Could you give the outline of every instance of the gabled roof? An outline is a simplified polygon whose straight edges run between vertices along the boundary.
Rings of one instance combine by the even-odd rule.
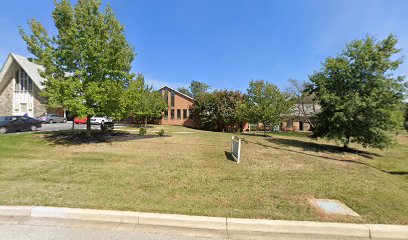
[[[44,87],[42,83],[46,80],[40,76],[39,71],[43,71],[44,69],[43,67],[30,61],[25,57],[12,53],[10,53],[3,66],[1,70],[0,71],[0,81],[2,81],[8,69],[11,65],[13,60],[24,70],[33,81],[36,86],[40,89],[42,90]]]
[[[194,101],[194,98],[191,97],[176,90],[172,88],[167,86],[164,86],[159,89],[157,90],[160,91],[163,89],[167,88],[177,93],[178,94],[179,94],[193,101]]]

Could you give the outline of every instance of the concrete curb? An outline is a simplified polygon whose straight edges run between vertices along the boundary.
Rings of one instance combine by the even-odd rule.
[[[232,239],[234,235],[242,233],[249,234],[253,233],[270,234],[301,234],[315,236],[328,236],[349,237],[373,239],[408,239],[408,226],[400,225],[360,224],[336,223],[314,222],[249,219],[245,219],[214,217],[194,216],[171,214],[163,214],[121,211],[101,210],[68,208],[31,206],[0,206],[0,217],[19,217],[46,218],[89,221],[122,223],[182,228],[208,230],[223,232]]]
[[[241,231],[260,232],[273,233],[296,234],[321,235],[339,236],[346,237],[353,237],[368,238],[370,235],[370,231],[365,225],[341,223],[308,222],[298,221],[267,220],[243,219],[238,219],[228,218],[227,221],[228,231]]]

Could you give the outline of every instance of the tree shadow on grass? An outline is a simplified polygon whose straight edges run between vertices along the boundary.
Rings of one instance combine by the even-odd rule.
[[[166,135],[162,136],[154,135],[147,135],[141,136],[136,134],[132,134],[127,132],[116,132],[104,133],[101,131],[93,131],[90,137],[86,137],[86,131],[82,130],[73,130],[75,131],[69,130],[71,131],[64,131],[48,132],[44,133],[44,139],[52,144],[59,145],[77,145],[95,143],[102,143],[121,142],[133,140],[137,140],[168,137],[170,136]]]
[[[381,157],[381,155],[374,153],[352,149],[345,151],[342,147],[325,144],[321,144],[317,143],[300,141],[301,140],[289,139],[281,139],[274,138],[270,139],[267,139],[268,142],[277,144],[278,146],[269,145],[260,142],[244,141],[247,143],[251,143],[256,144],[262,146],[266,148],[270,148],[299,154],[333,161],[344,162],[363,165],[388,174],[400,176],[408,176],[408,171],[388,171],[376,167],[366,163],[349,159],[341,159],[329,156],[325,156],[311,153],[311,151],[327,153],[342,153],[346,152],[353,153],[366,158],[371,159],[375,156],[377,157]],[[304,151],[291,149],[282,146],[283,145],[296,147],[304,149],[302,150]]]
[[[326,144],[304,141],[293,139],[272,138],[267,140],[270,142],[279,145],[283,145],[295,147],[304,149],[302,150],[305,151],[311,151],[327,153],[353,153],[368,159],[371,159],[375,157],[381,157],[381,155],[374,153],[355,149],[351,148],[345,149],[343,147]]]
[[[313,157],[319,158],[327,160],[342,162],[346,162],[350,163],[363,165],[374,169],[385,173],[396,175],[405,175],[405,173],[398,173],[388,172],[381,169],[375,167],[366,163],[348,159],[340,159],[333,157],[318,155],[307,152],[307,151],[299,151],[291,149],[281,147],[277,147],[269,145],[264,144],[259,142],[253,142],[247,141],[247,142],[255,144],[262,146],[266,148],[271,148],[290,152]],[[327,152],[331,151],[331,153],[335,153],[336,152],[335,147],[337,146],[328,145],[326,146],[333,147],[333,148],[326,149],[326,153]],[[313,148],[309,149],[308,148],[306,149],[309,151]],[[320,145],[316,143],[311,143],[311,144],[315,144]],[[338,147],[336,148],[340,148],[342,147]],[[269,140],[269,141],[273,142],[270,140]],[[324,145],[326,144],[321,144]],[[358,150],[353,150],[356,151]],[[340,152],[339,150],[338,153]],[[343,152],[345,151],[340,151]]]
[[[407,175],[408,177],[408,171],[384,171],[384,172],[394,175],[402,175],[400,176]]]

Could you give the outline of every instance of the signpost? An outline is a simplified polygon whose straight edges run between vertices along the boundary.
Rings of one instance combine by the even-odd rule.
[[[234,136],[232,136],[231,153],[234,158],[237,162],[238,164],[240,161],[240,157],[241,143],[241,139]]]

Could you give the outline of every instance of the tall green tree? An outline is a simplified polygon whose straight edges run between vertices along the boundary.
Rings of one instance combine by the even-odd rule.
[[[193,97],[192,93],[189,91],[190,90],[184,87],[180,87],[182,88],[178,88],[177,90],[182,93],[190,97]]]
[[[311,85],[310,92],[315,94],[322,111],[317,116],[317,121],[313,133],[313,137],[317,137],[336,140],[344,143],[344,148],[348,148],[349,142],[355,142],[367,147],[385,148],[393,142],[387,131],[394,131],[397,123],[392,116],[400,105],[405,90],[403,84],[404,78],[399,76],[395,77],[392,72],[402,64],[402,59],[394,57],[401,50],[396,48],[397,40],[392,34],[380,42],[369,35],[364,39],[350,42],[342,52],[335,57],[329,57],[323,64],[321,70],[310,76]]]
[[[247,90],[244,102],[241,108],[241,112],[245,119],[252,123],[262,123],[264,126],[264,135],[266,135],[266,130],[265,126],[268,124],[277,125],[281,122],[284,116],[289,113],[294,104],[294,100],[290,93],[280,91],[276,85],[270,83],[263,80],[256,81],[251,81]]]
[[[191,81],[190,86],[189,85],[190,92],[193,98],[197,97],[200,93],[203,93],[208,91],[211,87],[207,84],[202,82],[196,81]]]
[[[193,106],[193,116],[199,127],[199,128],[207,130],[218,130],[217,123],[217,119],[218,107],[217,100],[215,95],[211,93],[200,93],[195,99]]]
[[[143,75],[139,74],[136,80],[130,82],[129,86],[126,91],[123,97],[125,103],[123,104],[126,110],[132,117],[136,118],[143,119],[145,128],[147,126],[147,122],[149,118],[158,118],[162,116],[163,111],[167,109],[167,103],[164,99],[160,92],[154,90],[152,86],[145,84]]]
[[[44,71],[39,74],[46,79],[43,95],[51,107],[64,107],[77,116],[87,116],[87,135],[91,135],[90,118],[96,115],[118,118],[123,114],[122,102],[120,97],[134,75],[130,73],[131,64],[135,57],[134,49],[126,40],[124,32],[124,26],[120,24],[109,5],[101,10],[101,0],[79,0],[74,7],[68,0],[55,1],[55,8],[52,13],[57,32],[56,36],[50,36],[41,23],[33,19],[27,21],[32,34],[27,34],[20,26],[20,34],[26,42],[29,50],[35,57],[34,61],[44,67]]]
[[[242,123],[242,119],[239,113],[239,107],[243,100],[243,94],[238,91],[217,90],[210,93],[202,93],[197,96],[194,103],[193,107],[194,117],[198,124],[200,128],[208,130],[221,131],[235,131],[240,129]]]

